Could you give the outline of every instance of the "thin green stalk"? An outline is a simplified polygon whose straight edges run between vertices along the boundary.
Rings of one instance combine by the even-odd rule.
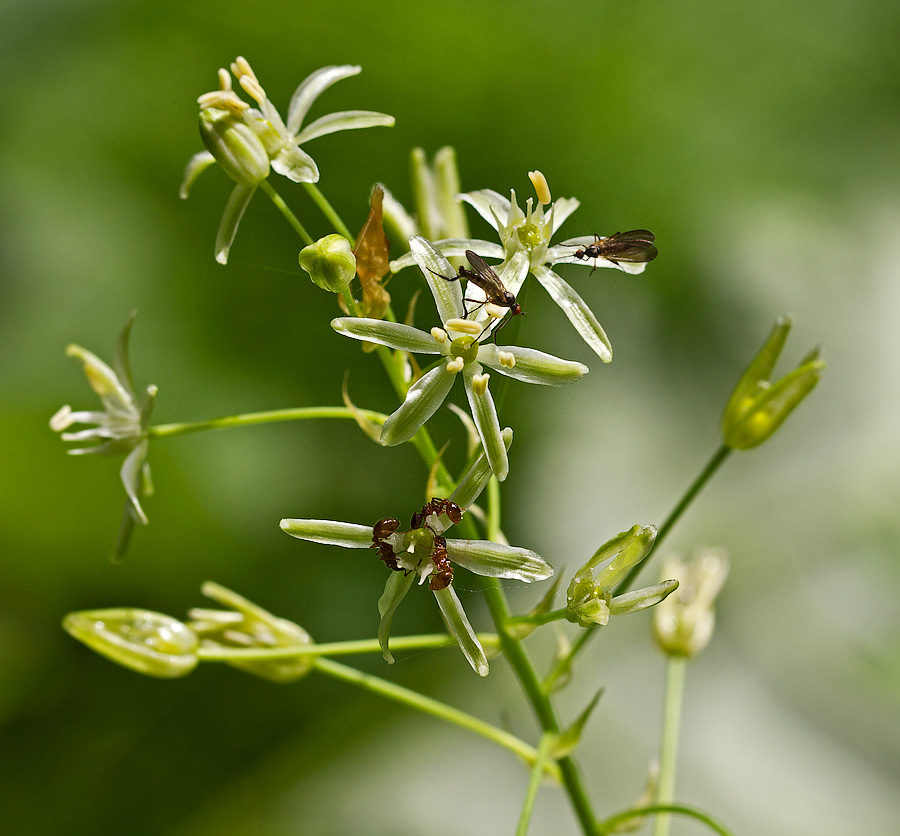
[[[616,588],[613,595],[620,595],[627,591],[633,583],[640,571],[663,541],[684,512],[732,451],[730,447],[723,445],[718,449],[669,515],[659,528],[655,542],[644,559],[631,570]]]
[[[354,237],[330,203],[318,187],[312,183],[302,183],[303,186],[314,202],[333,226],[335,230],[349,241],[352,248],[355,248],[356,242]]]
[[[538,759],[538,753],[536,749],[513,735],[464,712],[411,690],[358,670],[324,658],[317,658],[314,663],[314,670],[392,700],[473,732],[509,750],[531,765]],[[558,776],[558,772],[552,763],[547,763],[547,771]]]
[[[550,734],[544,734],[541,739],[536,760],[532,767],[530,779],[523,805],[522,811],[515,836],[526,836],[532,815],[534,806],[541,783],[547,759],[555,736]]]
[[[164,424],[149,427],[147,431],[149,438],[162,438],[203,431],[286,421],[335,418],[355,420],[355,414],[345,407],[304,407],[252,413],[247,413],[218,418],[200,422],[187,422]],[[360,410],[363,416],[376,423],[383,424],[387,418],[384,414],[367,410]]]
[[[652,814],[668,813],[692,818],[702,823],[721,836],[734,836],[732,831],[728,829],[720,822],[704,811],[687,805],[673,804],[656,804],[633,808],[614,815],[598,824],[596,832],[598,836],[614,833],[619,825],[634,819],[639,819]]]
[[[299,656],[331,656],[367,653],[382,653],[382,647],[377,639],[372,639],[285,647],[253,648],[199,647],[195,653],[200,661],[211,662],[236,661],[249,661],[293,658]],[[417,650],[458,646],[456,639],[448,634],[425,634],[414,636],[391,637],[391,650]],[[494,633],[478,634],[479,640],[483,646],[494,647],[499,644],[499,637]]]
[[[544,732],[559,733],[560,726],[552,705],[522,644],[504,630],[510,614],[505,595],[497,579],[493,578],[481,578],[487,604],[500,636],[500,646],[518,679]],[[573,759],[567,756],[558,760],[564,788],[569,798],[584,834],[590,836],[594,831],[595,817],[580,773]]]
[[[666,686],[660,752],[660,769],[656,794],[656,802],[661,805],[670,804],[673,800],[678,743],[687,658],[683,656],[668,656]],[[670,825],[670,815],[659,815],[655,821],[653,836],[668,836]]]
[[[567,654],[563,657],[559,658],[543,681],[543,687],[549,693],[551,693],[558,679],[567,673],[570,669],[574,659],[596,630],[596,628],[589,628],[581,631]]]
[[[541,625],[566,618],[569,610],[565,607],[556,610],[528,615],[511,617],[507,623],[511,626],[524,624],[531,625]]]
[[[279,210],[298,234],[307,246],[315,242],[296,216],[281,197],[270,184],[268,180],[262,180],[259,187],[264,191],[273,203]]]

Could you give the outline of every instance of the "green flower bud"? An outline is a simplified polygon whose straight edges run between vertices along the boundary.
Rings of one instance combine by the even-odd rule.
[[[648,555],[657,534],[656,527],[635,525],[630,530],[621,533],[601,546],[588,562],[579,569],[569,586],[567,593],[567,619],[584,627],[607,624],[611,613],[611,591],[628,572]],[[603,568],[595,576],[594,571],[602,564]]]
[[[187,675],[193,670],[198,661],[195,651],[198,646],[198,638],[192,629],[182,622],[162,614],[141,609],[119,608],[70,613],[63,619],[62,626],[71,635],[93,650],[119,664],[144,674],[162,678],[175,678]]]
[[[722,433],[725,444],[734,449],[749,449],[760,444],[771,436],[790,414],[818,383],[825,365],[819,355],[819,349],[815,349],[805,356],[797,368],[773,384],[769,381],[776,362],[784,345],[792,323],[789,318],[779,318],[762,348],[741,377],[724,410],[722,421]]]
[[[240,115],[214,107],[209,107],[200,111],[200,132],[203,143],[226,173],[236,182],[243,185],[254,186],[268,177],[270,168],[269,155],[259,136],[244,120]]]
[[[693,657],[706,647],[712,637],[715,621],[714,602],[727,577],[729,567],[727,559],[719,550],[708,549],[701,552],[689,563],[676,556],[669,556],[663,564],[662,576],[677,580],[679,587],[659,604],[655,611],[654,627],[657,641],[662,650],[669,655]]]
[[[338,234],[331,234],[304,248],[299,254],[299,264],[309,275],[314,284],[325,290],[336,293],[341,293],[356,274],[356,260],[348,240]]]

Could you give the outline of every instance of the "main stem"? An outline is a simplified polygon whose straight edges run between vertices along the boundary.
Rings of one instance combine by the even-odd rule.
[[[656,796],[656,803],[662,805],[670,804],[673,799],[679,734],[687,658],[683,656],[668,656],[666,689],[660,752],[660,768]],[[670,815],[659,815],[656,819],[652,836],[668,836],[670,825]]]

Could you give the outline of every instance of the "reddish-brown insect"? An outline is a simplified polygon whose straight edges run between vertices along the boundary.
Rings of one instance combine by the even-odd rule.
[[[605,238],[595,235],[595,242],[579,250],[573,254],[576,259],[605,259],[618,267],[620,262],[633,263],[647,263],[657,257],[658,251],[654,245],[655,237],[650,231],[641,229],[624,232],[617,232],[613,235]]]
[[[411,529],[422,528],[429,513],[439,516],[444,513],[454,524],[461,521],[464,510],[457,504],[447,499],[433,498],[424,505],[420,511],[414,513],[411,520]]]
[[[373,528],[372,548],[378,549],[379,557],[389,568],[400,571],[394,551],[390,543],[386,542],[386,538],[398,530],[400,524],[399,520],[392,518],[386,518],[378,521]]]

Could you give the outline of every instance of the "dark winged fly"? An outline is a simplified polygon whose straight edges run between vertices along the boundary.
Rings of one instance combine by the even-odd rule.
[[[411,529],[428,528],[433,537],[434,543],[431,559],[436,571],[429,582],[429,586],[433,591],[447,588],[453,580],[453,570],[448,556],[445,538],[428,523],[427,517],[432,514],[439,516],[444,513],[452,523],[459,523],[465,510],[454,502],[439,498],[432,498],[418,511],[413,514],[411,520]],[[393,548],[386,538],[398,530],[400,524],[398,520],[393,518],[386,518],[378,521],[373,528],[372,548],[378,549],[380,559],[390,568],[396,571],[404,571],[398,563]]]
[[[633,263],[648,263],[657,257],[658,251],[654,245],[655,237],[650,231],[641,229],[624,232],[618,232],[606,238],[595,235],[595,242],[575,252],[574,257],[578,259],[597,259],[602,258],[612,263],[618,267],[620,262]]]
[[[448,281],[457,281],[462,278],[472,283],[484,291],[486,298],[482,300],[463,298],[463,306],[464,318],[468,318],[468,314],[488,303],[507,308],[511,311],[511,316],[522,314],[521,306],[517,302],[515,295],[504,287],[499,277],[492,267],[485,262],[483,258],[473,251],[467,249],[464,253],[472,268],[459,267],[457,275],[449,277],[432,271],[433,274]],[[477,303],[475,308],[471,310],[467,309],[466,302]]]

